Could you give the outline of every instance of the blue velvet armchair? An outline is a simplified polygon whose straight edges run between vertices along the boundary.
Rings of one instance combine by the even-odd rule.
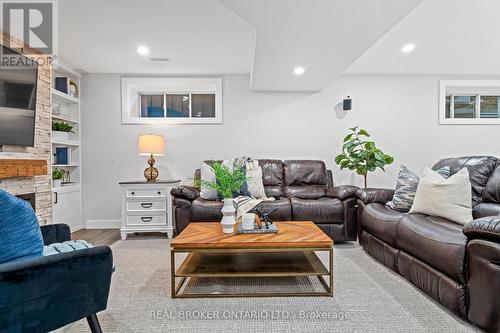
[[[47,332],[61,327],[78,320],[86,318],[93,333],[102,332],[96,314],[106,308],[109,294],[113,264],[112,253],[110,248],[104,245],[92,248],[5,264],[0,264],[0,332],[28,332],[32,333],[41,332]],[[41,227],[44,245],[71,240],[70,228],[64,224],[55,224]]]

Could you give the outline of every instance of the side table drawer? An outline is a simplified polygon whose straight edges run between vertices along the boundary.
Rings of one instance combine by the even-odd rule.
[[[165,189],[128,189],[126,192],[126,197],[129,198],[166,198],[167,194]]]
[[[129,211],[158,211],[158,210],[162,211],[166,211],[166,201],[164,200],[160,201],[148,200],[145,198],[144,200],[138,201],[127,201],[126,204],[126,210]]]
[[[128,215],[126,218],[126,225],[129,226],[140,226],[153,225],[157,226],[160,225],[165,226],[166,224],[166,214],[156,215],[150,214],[149,216],[146,212],[145,214],[137,215]]]

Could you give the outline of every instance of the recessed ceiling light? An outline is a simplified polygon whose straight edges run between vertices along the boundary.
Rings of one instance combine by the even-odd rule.
[[[140,46],[137,48],[137,52],[142,55],[146,55],[149,54],[149,48],[148,48],[144,46]]]
[[[406,44],[401,48],[401,52],[405,53],[409,53],[413,51],[415,48],[415,44],[409,43],[407,44]]]
[[[294,75],[299,76],[303,75],[305,72],[305,68],[300,66],[296,67],[293,70]]]

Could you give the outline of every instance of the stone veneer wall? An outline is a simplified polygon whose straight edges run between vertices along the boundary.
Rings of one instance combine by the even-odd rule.
[[[52,107],[51,92],[52,75],[51,66],[49,61],[45,61],[44,65],[38,67],[38,73],[36,109],[35,134],[35,147],[0,146],[0,159],[29,159],[46,160],[50,173],[51,167],[51,111]],[[36,210],[40,224],[50,224],[52,216],[52,203],[51,176],[48,174],[43,176],[12,178],[0,180],[0,188],[1,188],[15,195],[29,193],[35,193],[36,197]],[[0,32],[1,44],[11,37]],[[22,42],[11,40],[17,47],[23,47]]]

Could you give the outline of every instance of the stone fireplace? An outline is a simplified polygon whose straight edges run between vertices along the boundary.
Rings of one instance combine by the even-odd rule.
[[[0,188],[12,194],[17,195],[34,194],[35,198],[35,210],[39,219],[40,224],[47,224],[51,223],[52,213],[52,196],[50,171],[51,161],[51,107],[52,109],[51,90],[52,74],[49,60],[44,65],[38,67],[38,75],[36,103],[35,140],[35,147],[0,146],[0,159],[45,160],[49,171],[47,174],[37,176],[8,178],[0,180]],[[4,44],[6,40],[10,38],[7,34],[0,33],[0,43]],[[17,42],[20,47],[24,46],[21,43]]]

